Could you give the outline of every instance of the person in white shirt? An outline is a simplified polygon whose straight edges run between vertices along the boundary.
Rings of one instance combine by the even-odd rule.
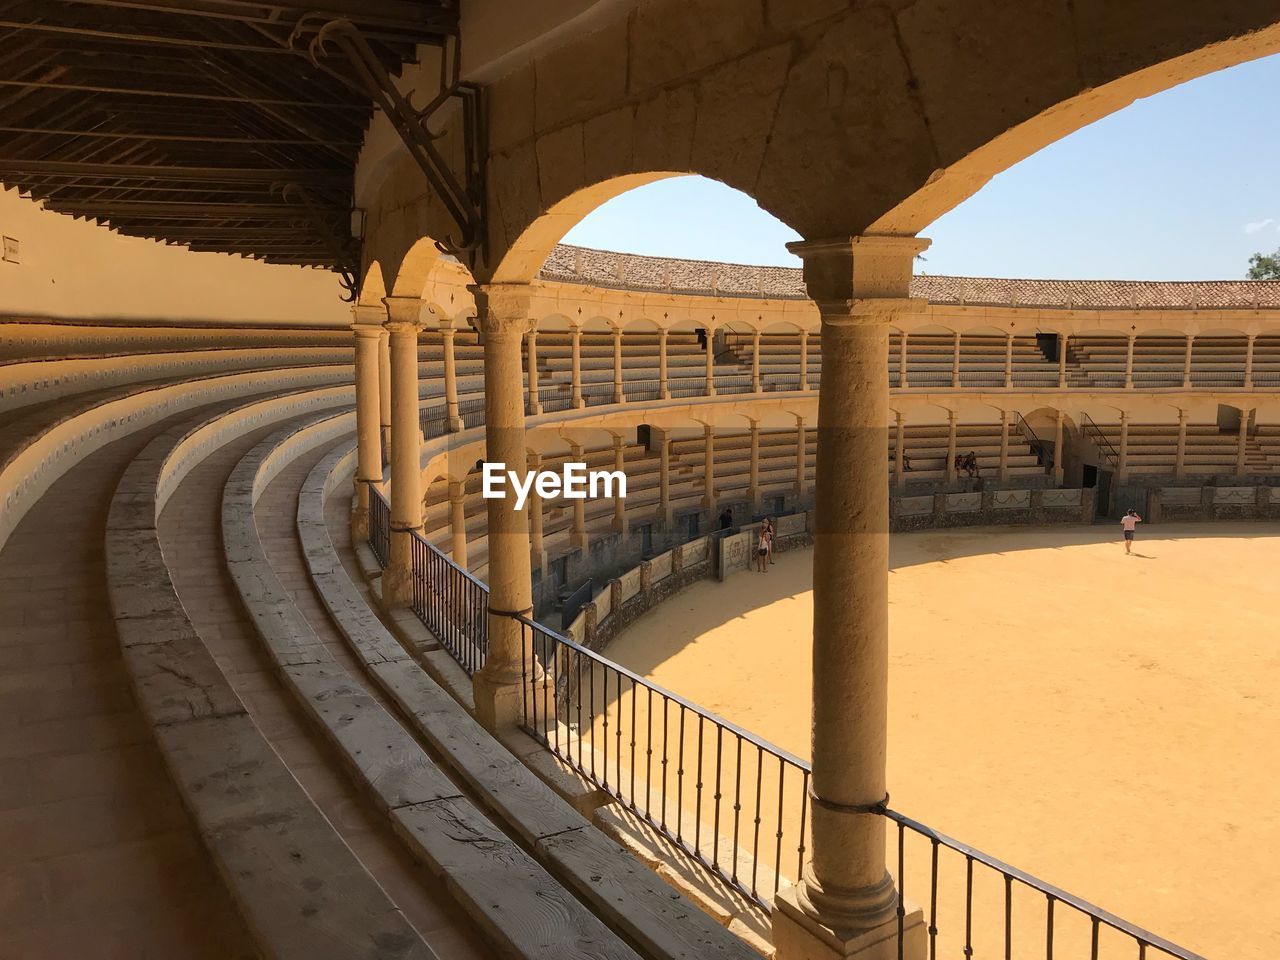
[[[1138,523],[1142,522],[1142,518],[1137,514],[1135,510],[1131,509],[1121,518],[1121,522],[1126,553],[1130,555],[1135,530]]]

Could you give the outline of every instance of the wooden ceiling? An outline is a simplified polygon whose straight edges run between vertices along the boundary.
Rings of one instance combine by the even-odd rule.
[[[326,21],[345,18],[357,26],[390,72],[415,59],[416,44],[442,44],[457,32],[457,0],[0,0],[0,183],[44,201],[46,208],[108,224],[121,233],[187,244],[193,249],[236,253],[273,262],[343,268],[352,248],[350,216],[355,162],[372,109],[369,99],[311,63],[306,43]],[[327,65],[342,73],[345,63]]]

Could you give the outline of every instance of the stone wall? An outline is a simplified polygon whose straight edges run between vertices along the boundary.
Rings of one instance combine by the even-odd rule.
[[[1280,516],[1280,493],[1273,486],[1260,485],[1254,486],[1170,487],[1149,489],[1147,496],[1147,508],[1143,521],[1150,523],[1165,521],[1279,520]]]
[[[890,532],[983,525],[1011,525],[1086,524],[1093,522],[1095,509],[1094,489],[1034,489],[990,490],[894,498],[890,502]]]

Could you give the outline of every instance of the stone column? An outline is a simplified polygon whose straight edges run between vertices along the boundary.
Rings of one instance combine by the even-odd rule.
[[[588,548],[588,537],[586,531],[585,499],[572,499],[571,502],[572,519],[570,535],[570,546],[585,552]],[[583,462],[583,448],[579,444],[571,443],[571,452],[575,462]]]
[[[1185,474],[1185,460],[1187,440],[1187,410],[1180,408],[1178,414],[1178,435],[1174,474],[1175,478],[1182,479]]]
[[[622,343],[622,330],[616,327],[613,332],[613,403],[625,403],[625,397],[623,387],[623,366]]]
[[[665,524],[669,526],[672,521],[672,513],[670,497],[670,440],[664,433],[659,450],[659,498],[658,511]]]
[[[1059,334],[1058,389],[1066,389],[1068,385],[1067,376],[1067,368],[1069,337],[1067,334]]]
[[[412,534],[422,530],[418,338],[422,325],[419,319],[422,303],[418,298],[389,297],[384,300],[388,317],[386,325],[390,338],[392,421],[391,501],[390,508],[390,556],[382,580],[382,595],[385,603],[392,606],[408,604],[412,599]]]
[[[1194,339],[1194,335],[1188,335],[1186,339],[1183,374],[1183,385],[1184,389],[1191,388],[1192,355]]]
[[[803,259],[806,287],[822,315],[823,374],[818,405],[818,470],[815,508],[811,846],[800,884],[780,891],[775,901],[773,936],[778,960],[822,960],[839,957],[896,957],[898,893],[886,868],[886,821],[878,812],[887,797],[888,586],[889,492],[882,473],[870,466],[884,462],[888,416],[888,330],[905,315],[923,310],[923,301],[909,299],[912,260],[928,243],[909,237],[870,236],[790,245]],[[907,910],[903,956],[915,960],[924,957],[923,916],[918,909]]]
[[[1253,371],[1255,347],[1256,335],[1252,334],[1247,334],[1247,341],[1243,386],[1250,389],[1253,385]]]
[[[391,455],[391,373],[389,335],[385,328],[381,328],[378,347],[379,422],[383,448],[382,455],[384,463],[389,463]],[[379,318],[376,322],[380,325],[385,318],[385,305],[378,305],[377,310]]]
[[[759,478],[760,433],[758,421],[752,420],[750,430],[750,449],[748,497],[752,506],[752,511],[756,513],[760,512]]]
[[[450,508],[451,552],[453,561],[464,570],[468,568],[466,521],[465,512],[465,482],[451,479],[448,484],[448,497]]]
[[[491,731],[516,725],[522,720],[523,700],[521,685],[525,676],[535,679],[539,672],[530,650],[526,653],[522,625],[513,618],[518,615],[532,617],[530,545],[527,510],[516,510],[514,497],[487,499],[489,611],[488,616],[488,652],[485,665],[473,679],[476,718]],[[521,342],[531,323],[532,287],[524,284],[491,284],[474,286],[478,325],[484,336],[485,430],[486,461],[506,464],[508,471],[527,466],[521,355]]]
[[[901,490],[905,482],[904,468],[905,444],[905,437],[904,418],[901,411],[895,411],[895,447],[894,470],[894,485]]]
[[[715,483],[715,445],[714,428],[709,424],[704,424],[704,492],[702,504],[707,510],[714,513],[716,506]]]
[[[797,499],[802,501],[808,495],[807,472],[807,427],[806,422],[802,417],[797,418],[795,491]]]
[[[714,329],[706,326],[705,391],[706,396],[716,396],[714,362]]]
[[[955,467],[955,461],[957,453],[957,413],[953,410],[948,410],[948,443],[944,479],[949,483],[954,482],[957,478]]]
[[[1001,433],[999,454],[998,479],[1000,483],[1005,483],[1008,479],[1009,435],[1009,412],[1001,409],[1000,425]]]
[[[762,392],[761,372],[761,334],[759,330],[756,330],[753,335],[752,352],[752,370],[751,374],[752,382],[752,392],[757,394]]]
[[[671,397],[669,386],[668,363],[668,344],[669,330],[663,327],[659,332],[659,397],[665,401]]]
[[[1250,410],[1240,409],[1240,417],[1235,474],[1238,478],[1245,476],[1247,468],[1247,447]]]
[[[1133,389],[1134,385],[1134,356],[1136,339],[1136,335],[1132,333],[1128,336],[1126,357],[1125,376],[1125,389]]]
[[[1117,482],[1122,483],[1127,482],[1128,474],[1129,417],[1128,412],[1120,411],[1120,424],[1121,430],[1119,444],[1117,471]]]
[[[952,379],[951,387],[956,388],[961,386],[960,368],[961,360],[961,333],[957,331],[954,335],[953,348]]]
[[[1057,410],[1055,421],[1055,438],[1053,476],[1055,484],[1060,487],[1064,484],[1064,444],[1065,440],[1064,427],[1065,417],[1063,411]]]
[[[573,408],[579,409],[585,406],[582,390],[581,363],[581,328],[575,325],[571,329],[571,392]]]
[[[626,516],[625,499],[615,491],[612,526],[615,532],[625,535],[628,531],[628,525]],[[625,445],[621,436],[614,436],[613,440],[614,460],[614,470],[618,472],[625,472]]]
[[[1011,389],[1013,384],[1012,373],[1012,365],[1014,336],[1012,332],[1006,334],[1006,346],[1004,376],[1004,385],[1006,389]]]
[[[809,389],[808,378],[809,354],[809,330],[801,330],[800,335],[800,389],[805,390]]]
[[[909,334],[905,329],[900,331],[899,356],[899,388],[907,388],[909,385],[909,381],[907,365],[908,363],[908,346]]]
[[[527,507],[530,523],[531,563],[538,570],[545,573],[547,558],[544,542],[544,523],[542,498],[538,493],[535,485],[530,485]],[[541,469],[542,459],[538,453],[529,453],[527,463],[528,470],[533,474]]]
[[[528,396],[528,411],[530,415],[539,415],[543,412],[539,396],[539,385],[537,357],[537,330],[534,328],[529,330],[526,340],[526,373]]]
[[[368,540],[370,517],[371,485],[381,483],[383,470],[380,430],[378,346],[384,332],[379,320],[385,316],[385,308],[357,306],[352,309],[354,321],[356,409],[357,461],[354,483],[357,501],[351,516],[351,533],[354,543]]]
[[[449,432],[460,432],[464,426],[459,410],[456,369],[455,344],[454,338],[456,331],[448,322],[442,321],[439,330],[442,340],[447,428]]]

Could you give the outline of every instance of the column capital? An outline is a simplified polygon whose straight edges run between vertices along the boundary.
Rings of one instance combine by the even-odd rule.
[[[380,329],[387,316],[387,311],[385,306],[381,304],[356,304],[351,307],[353,327],[363,326]]]
[[[825,301],[851,301],[864,298],[909,298],[914,257],[930,246],[929,240],[912,236],[888,235],[864,235],[854,237],[799,241],[787,245],[789,250],[803,260],[804,281],[810,297],[821,304]]]
[[[390,296],[383,299],[386,310],[388,329],[394,330],[393,324],[413,324],[421,329],[420,314],[424,301],[416,297]]]
[[[535,287],[526,283],[471,284],[468,288],[475,298],[477,310],[477,325],[483,334],[500,336],[507,334],[522,335],[532,327],[531,306]]]
[[[358,339],[366,339],[375,341],[379,341],[386,332],[381,323],[375,325],[363,322],[355,322],[349,326]]]

